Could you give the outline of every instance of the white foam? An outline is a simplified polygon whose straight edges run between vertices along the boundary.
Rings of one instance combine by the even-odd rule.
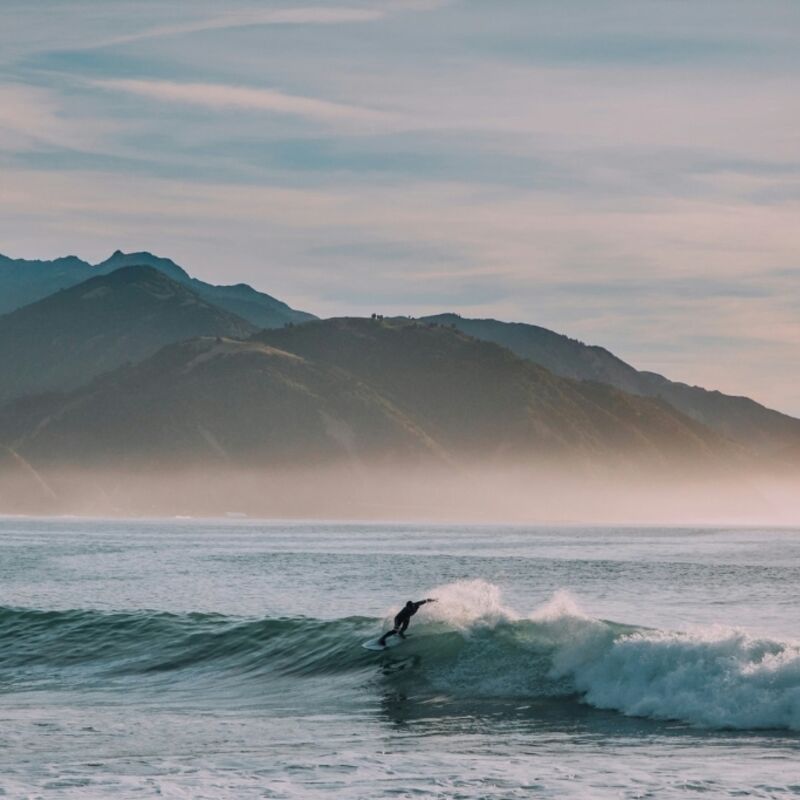
[[[511,622],[520,618],[519,614],[502,603],[500,588],[486,580],[474,579],[460,581],[436,587],[430,591],[430,596],[436,598],[437,602],[423,606],[419,613],[422,620],[441,623],[450,628],[464,632],[477,627],[493,627],[499,624]]]
[[[543,622],[558,621],[568,619],[577,619],[586,620],[590,619],[581,609],[577,601],[569,591],[561,589],[555,592],[551,598],[532,612],[528,618],[534,621]]]
[[[749,729],[756,728],[775,728],[800,730],[800,648],[797,644],[752,638],[740,631],[713,628],[690,633],[657,631],[641,632],[605,641],[599,635],[590,640],[565,643],[555,655],[553,677],[569,675],[588,703],[599,708],[614,709],[633,716],[681,720],[704,727]]]

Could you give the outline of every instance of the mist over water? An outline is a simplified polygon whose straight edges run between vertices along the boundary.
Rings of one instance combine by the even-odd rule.
[[[297,464],[279,468],[173,464],[121,467],[117,463],[101,468],[36,467],[19,459],[0,472],[0,512],[15,514],[66,514],[107,517],[168,516],[219,517],[230,513],[263,518],[431,521],[473,523],[507,523],[742,524],[793,525],[800,514],[796,475],[740,469],[706,471],[690,463],[684,469],[636,462],[599,465],[571,460],[522,465],[487,455],[485,463],[431,465],[423,462],[371,461],[352,460],[312,466]]]
[[[9,796],[112,797],[356,797],[683,797],[698,790],[716,796],[789,797],[800,791],[800,629],[796,612],[800,589],[800,532],[791,529],[528,526],[167,520],[10,519],[0,520],[0,642],[1,786]],[[403,601],[436,596],[413,620],[408,642],[385,653],[368,652],[359,645],[385,628]]]

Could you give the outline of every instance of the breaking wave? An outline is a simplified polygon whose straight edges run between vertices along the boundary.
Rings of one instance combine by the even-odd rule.
[[[582,612],[567,594],[559,593],[530,614],[521,614],[504,604],[498,587],[479,580],[453,583],[430,591],[440,602],[423,607],[413,622],[410,639],[400,648],[377,653],[361,649],[360,642],[377,634],[385,621],[360,616],[326,621],[307,618],[246,619],[206,614],[175,615],[157,612],[48,611],[0,607],[0,687],[7,692],[38,677],[53,679],[68,672],[76,679],[88,681],[121,677],[136,680],[153,675],[175,682],[190,680],[200,672],[232,680],[272,674],[302,678],[347,673],[383,681],[406,681],[420,692],[484,699],[547,697],[641,717],[679,721],[708,728],[800,730],[800,644],[750,636],[736,629],[716,627],[688,632],[653,630],[596,619]],[[401,661],[406,668],[396,673],[386,667]]]

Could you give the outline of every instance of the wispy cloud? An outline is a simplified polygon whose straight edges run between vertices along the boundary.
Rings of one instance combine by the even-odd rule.
[[[102,133],[117,127],[106,121],[94,120],[95,125],[88,125],[86,119],[71,118],[65,114],[64,105],[58,95],[47,89],[19,84],[0,84],[0,151],[22,152],[47,148],[72,149],[83,150],[96,147]]]
[[[387,112],[313,98],[289,94],[273,89],[209,83],[184,83],[161,80],[109,79],[92,81],[91,85],[105,90],[129,93],[163,102],[187,104],[220,111],[235,110],[292,115],[327,123],[349,123],[376,128],[389,126],[400,119]]]
[[[369,22],[382,18],[385,14],[384,10],[379,8],[323,7],[309,7],[240,11],[176,24],[156,26],[142,31],[111,38],[103,41],[99,46],[112,46],[141,40],[183,35],[201,32],[262,25],[330,25]]]

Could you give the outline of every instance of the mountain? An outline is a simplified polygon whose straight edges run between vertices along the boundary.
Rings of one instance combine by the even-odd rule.
[[[140,364],[121,368],[69,394],[10,404],[0,416],[0,440],[21,457],[36,463],[204,463],[204,459],[232,465],[318,463],[338,458],[360,461],[411,459],[463,465],[526,464],[567,457],[580,464],[674,466],[691,463],[699,467],[720,466],[737,453],[725,440],[659,401],[628,395],[605,385],[566,380],[499,347],[442,327],[360,319],[334,319],[258,333],[248,341],[204,338],[169,346]]]
[[[190,289],[150,266],[121,268],[109,274],[100,275],[0,317],[0,402],[35,392],[73,389],[97,375],[126,363],[138,361],[151,355],[164,345],[202,335],[246,337],[257,329],[252,324],[207,302]]]
[[[0,314],[6,313],[43,298],[56,291],[78,284],[95,275],[107,274],[123,267],[143,265],[153,267],[174,280],[187,286],[208,301],[245,319],[260,328],[280,327],[289,322],[298,323],[317,318],[311,314],[293,309],[285,303],[267,294],[260,292],[245,284],[229,286],[216,286],[191,277],[185,270],[170,259],[157,256],[147,252],[127,253],[118,250],[107,259],[94,266],[74,256],[70,256],[52,261],[30,261],[22,259],[13,259],[0,255]]]
[[[756,453],[768,456],[787,454],[793,449],[800,452],[800,420],[765,407],[746,397],[733,396],[670,380],[656,373],[637,370],[602,347],[588,345],[536,325],[502,322],[491,319],[467,319],[455,314],[441,314],[422,318],[425,322],[454,328],[478,339],[502,345],[518,355],[543,366],[560,376],[578,380],[597,381],[636,395],[661,399],[688,416]]]

